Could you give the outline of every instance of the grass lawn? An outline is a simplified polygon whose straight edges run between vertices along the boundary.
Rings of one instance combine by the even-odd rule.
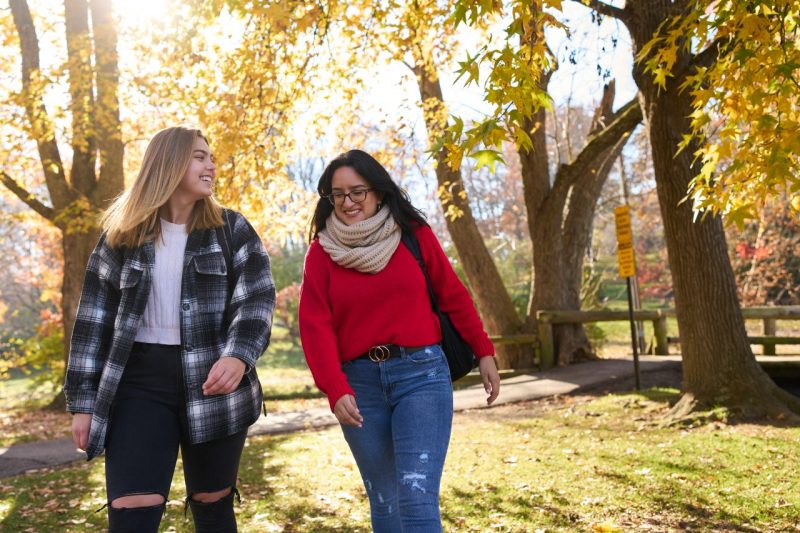
[[[659,425],[661,415],[678,396],[675,390],[653,389],[640,394],[615,394],[599,397],[571,396],[457,414],[442,490],[443,519],[446,531],[797,531],[800,524],[800,472],[797,468],[800,428],[715,424],[693,428],[664,428]],[[249,439],[242,462],[239,485],[244,498],[238,510],[242,532],[368,531],[368,509],[359,475],[338,428],[327,430]],[[102,458],[92,462],[0,480],[0,530],[82,532],[102,529],[106,514],[92,512],[104,503]],[[164,523],[168,531],[188,532],[192,529],[182,510],[183,485],[177,475]]]
[[[38,408],[48,403],[58,391],[54,388],[46,385],[34,387],[32,378],[23,375],[0,381],[0,446],[5,447],[16,443],[69,436],[70,416],[63,412],[44,411]],[[271,344],[267,351],[259,360],[257,367],[269,412],[280,412],[304,410],[312,407],[325,406],[327,402],[315,386],[300,347],[292,342],[285,328],[277,325],[273,328],[273,336]]]

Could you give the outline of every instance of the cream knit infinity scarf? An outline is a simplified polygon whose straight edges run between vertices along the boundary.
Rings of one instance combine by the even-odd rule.
[[[324,250],[328,253],[334,262],[346,268],[353,268],[361,272],[374,274],[380,272],[388,263],[401,241],[401,228],[395,222],[388,207],[384,205],[376,214],[367,219],[348,226],[342,222],[332,213],[327,219],[325,229],[319,232],[319,241]]]

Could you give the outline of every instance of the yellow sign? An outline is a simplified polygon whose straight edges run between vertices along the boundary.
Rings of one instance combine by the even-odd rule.
[[[619,269],[619,275],[623,278],[635,276],[635,256],[633,246],[633,239],[631,226],[630,209],[627,205],[617,207],[614,211],[617,241],[618,245],[617,250]]]

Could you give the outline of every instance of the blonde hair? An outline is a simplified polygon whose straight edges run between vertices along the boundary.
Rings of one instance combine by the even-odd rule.
[[[107,235],[106,240],[111,247],[138,247],[149,239],[157,239],[161,234],[159,209],[166,204],[179,185],[189,167],[196,139],[201,138],[208,142],[200,130],[178,126],[167,128],[158,132],[151,140],[147,147],[138,176],[130,188],[124,191],[105,212],[102,218],[102,226]],[[187,224],[187,232],[219,226],[223,224],[221,207],[211,196],[197,201]]]

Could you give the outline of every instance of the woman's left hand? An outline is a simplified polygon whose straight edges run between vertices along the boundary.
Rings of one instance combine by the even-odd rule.
[[[228,356],[221,358],[213,365],[203,386],[203,393],[207,396],[221,394],[226,394],[234,391],[238,386],[244,374],[245,368],[245,363],[236,357]]]
[[[480,375],[486,392],[488,396],[486,404],[491,405],[499,395],[500,389],[500,378],[495,361],[495,357],[488,356],[490,357],[482,357],[478,359]]]

